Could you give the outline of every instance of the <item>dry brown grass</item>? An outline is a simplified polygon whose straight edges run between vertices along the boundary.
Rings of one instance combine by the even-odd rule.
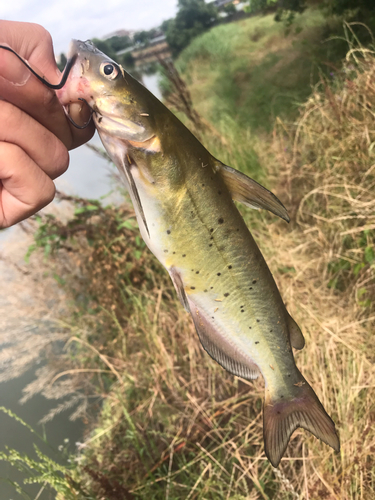
[[[128,207],[90,209],[81,201],[76,202],[79,211],[70,222],[51,221],[45,227],[43,245],[52,242],[56,249],[51,267],[62,279],[70,308],[62,319],[71,335],[63,372],[52,375],[48,383],[84,384],[85,390],[104,397],[100,418],[84,445],[71,478],[72,498],[207,499],[254,500],[258,499],[367,500],[375,498],[374,455],[375,449],[374,414],[375,378],[373,336],[374,318],[374,263],[372,259],[374,214],[374,117],[375,101],[374,78],[375,59],[371,52],[351,52],[343,72],[335,76],[333,85],[322,79],[294,126],[279,122],[274,133],[274,150],[278,165],[271,174],[279,179],[280,197],[291,210],[291,229],[261,213],[252,230],[280,287],[286,305],[306,336],[306,347],[296,355],[297,364],[336,423],[342,441],[339,455],[310,435],[300,429],[294,435],[278,470],[273,470],[263,453],[261,408],[263,381],[245,382],[226,373],[202,351],[190,319],[178,302],[169,278],[140,241]],[[227,138],[234,150],[236,138]],[[246,221],[254,216],[245,211]]]
[[[374,257],[375,227],[374,175],[375,167],[374,147],[375,143],[375,52],[353,48],[348,54],[346,63],[341,73],[334,75],[334,83],[329,83],[323,78],[302,110],[300,118],[293,127],[279,121],[275,130],[275,152],[281,165],[280,192],[283,199],[288,194],[294,220],[291,232],[284,235],[278,228],[276,238],[288,251],[275,253],[274,258],[286,267],[278,279],[290,311],[302,328],[307,340],[305,349],[297,356],[297,362],[310,381],[336,422],[341,437],[341,454],[329,457],[318,450],[316,440],[310,443],[305,455],[310,457],[299,472],[298,488],[303,498],[362,499],[374,499],[374,473],[375,431],[374,393],[375,385],[373,330],[375,325],[375,261]]]

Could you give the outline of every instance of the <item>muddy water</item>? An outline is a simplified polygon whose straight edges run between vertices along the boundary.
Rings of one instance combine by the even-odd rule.
[[[69,420],[70,411],[64,411],[43,427],[39,424],[40,419],[59,403],[55,400],[51,401],[38,394],[22,405],[19,402],[23,395],[23,390],[35,377],[35,372],[45,363],[38,358],[38,352],[34,357],[33,336],[35,331],[35,346],[44,341],[46,336],[53,335],[52,329],[48,327],[48,315],[53,316],[53,302],[46,304],[40,283],[30,282],[27,275],[27,267],[23,259],[31,238],[16,227],[0,232],[0,290],[0,405],[10,409],[42,435],[45,430],[50,447],[45,445],[25,428],[8,416],[0,411],[0,451],[4,450],[4,446],[8,446],[35,458],[34,443],[53,459],[62,462],[63,458],[57,448],[66,447],[71,451],[76,451],[77,443],[83,440],[84,424],[79,420],[73,422]],[[56,183],[58,189],[68,194],[91,198],[99,198],[110,192],[114,185],[108,173],[114,168],[87,147],[81,147],[71,152],[70,168]],[[0,461],[0,500],[14,500],[22,498],[8,481],[18,481],[21,485],[25,475],[18,472],[6,463]],[[13,349],[14,353],[13,365],[17,366],[18,357],[27,360],[29,369],[20,376],[1,383],[1,374],[13,369],[5,355],[8,349]],[[55,497],[38,485],[24,485],[23,489],[31,499],[46,500]],[[160,98],[157,87],[157,77],[153,75],[144,77],[144,84]],[[91,142],[95,145],[101,146],[100,139],[96,135]],[[31,345],[30,350],[24,348],[27,342]],[[10,261],[15,262],[17,266],[9,265]],[[41,316],[47,320],[40,321]],[[40,281],[44,279],[41,273]],[[43,349],[39,347],[41,354]]]
[[[29,368],[22,376],[0,383],[0,405],[10,409],[42,435],[45,430],[50,447],[46,446],[25,428],[8,416],[0,411],[0,451],[5,445],[36,458],[33,447],[34,443],[53,459],[63,462],[61,454],[54,451],[63,446],[72,451],[76,451],[76,443],[83,440],[84,427],[82,421],[78,420],[73,422],[69,420],[70,411],[64,411],[43,427],[38,423],[51,409],[57,407],[60,401],[51,401],[38,394],[22,405],[18,402],[23,397],[23,390],[35,377],[35,373],[45,362],[33,357],[32,331],[35,331],[35,345],[45,340],[43,336],[54,335],[44,318],[48,315],[48,311],[43,311],[43,296],[37,297],[42,283],[35,283],[35,289],[23,274],[28,268],[23,259],[31,239],[16,227],[9,230],[0,232],[0,253],[6,260],[0,262],[0,373],[7,375],[7,370],[17,370],[17,358],[13,364],[6,353],[8,349],[13,349],[15,357],[23,358]],[[98,198],[108,193],[112,187],[108,172],[112,167],[87,147],[81,147],[71,153],[70,169],[57,181],[57,188],[66,193],[91,198]],[[0,500],[17,499],[21,497],[7,480],[16,481],[20,484],[25,476],[4,462],[0,462]],[[42,491],[40,485],[23,485],[24,489],[33,500],[40,493],[38,500],[45,500],[52,498],[46,490]],[[31,353],[25,352],[24,347],[26,341],[30,345]],[[99,146],[99,139],[94,137],[93,143]],[[9,264],[10,261],[17,264],[18,269]],[[39,354],[43,357],[43,348]],[[42,326],[45,332],[41,331]]]

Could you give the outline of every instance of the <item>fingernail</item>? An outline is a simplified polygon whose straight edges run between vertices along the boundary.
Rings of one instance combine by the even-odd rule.
[[[0,71],[0,76],[2,77],[11,83],[16,86],[22,86],[26,84],[30,77],[31,73],[29,69],[20,62],[22,61],[17,61],[12,58],[7,58],[6,63],[1,66]]]

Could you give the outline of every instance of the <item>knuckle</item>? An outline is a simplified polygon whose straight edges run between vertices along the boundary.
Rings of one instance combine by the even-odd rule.
[[[50,34],[42,25],[35,23],[30,23],[30,27],[33,31],[33,34],[40,44],[52,44],[52,38]]]
[[[56,189],[54,184],[48,177],[48,180],[46,181],[42,191],[42,198],[41,200],[42,206],[41,208],[47,205],[52,202],[55,196]]]
[[[51,167],[47,169],[51,173],[50,177],[53,179],[63,174],[67,169],[69,165],[69,154],[67,149],[61,141],[55,136],[53,136],[54,145],[54,149],[51,155],[51,159],[50,163]]]

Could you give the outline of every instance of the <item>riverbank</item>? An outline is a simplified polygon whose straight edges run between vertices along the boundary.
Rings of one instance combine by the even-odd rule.
[[[188,83],[195,108],[210,125],[202,134],[206,145],[217,157],[274,188],[288,208],[292,219],[289,226],[266,213],[240,208],[274,275],[289,311],[303,330],[307,346],[295,355],[297,363],[337,425],[341,439],[341,454],[337,454],[304,431],[296,431],[278,470],[271,468],[263,453],[261,409],[264,389],[262,380],[247,382],[227,374],[203,352],[189,317],[179,304],[169,277],[141,242],[130,207],[113,207],[76,199],[74,215],[70,222],[42,220],[36,240],[42,249],[52,251],[47,271],[56,274],[67,297],[70,312],[63,317],[71,336],[66,357],[72,372],[60,378],[70,388],[78,384],[103,397],[103,410],[80,454],[79,464],[66,473],[66,488],[59,498],[191,498],[282,499],[297,498],[370,499],[374,497],[373,483],[374,465],[372,457],[375,436],[372,428],[375,372],[372,347],[374,266],[372,256],[374,207],[371,195],[374,186],[372,110],[375,106],[373,83],[374,56],[368,52],[354,52],[346,66],[336,60],[334,75],[318,73],[317,87],[312,89],[297,62],[306,57],[303,29],[282,37],[282,28],[266,16],[218,28],[195,40],[177,63]],[[314,13],[306,22],[307,40],[316,40],[323,27]],[[292,110],[291,101],[302,99],[303,84],[307,103]],[[290,99],[278,105],[283,86],[287,85]],[[236,57],[230,55],[233,45],[221,45],[220,40],[230,40],[237,45]]]

